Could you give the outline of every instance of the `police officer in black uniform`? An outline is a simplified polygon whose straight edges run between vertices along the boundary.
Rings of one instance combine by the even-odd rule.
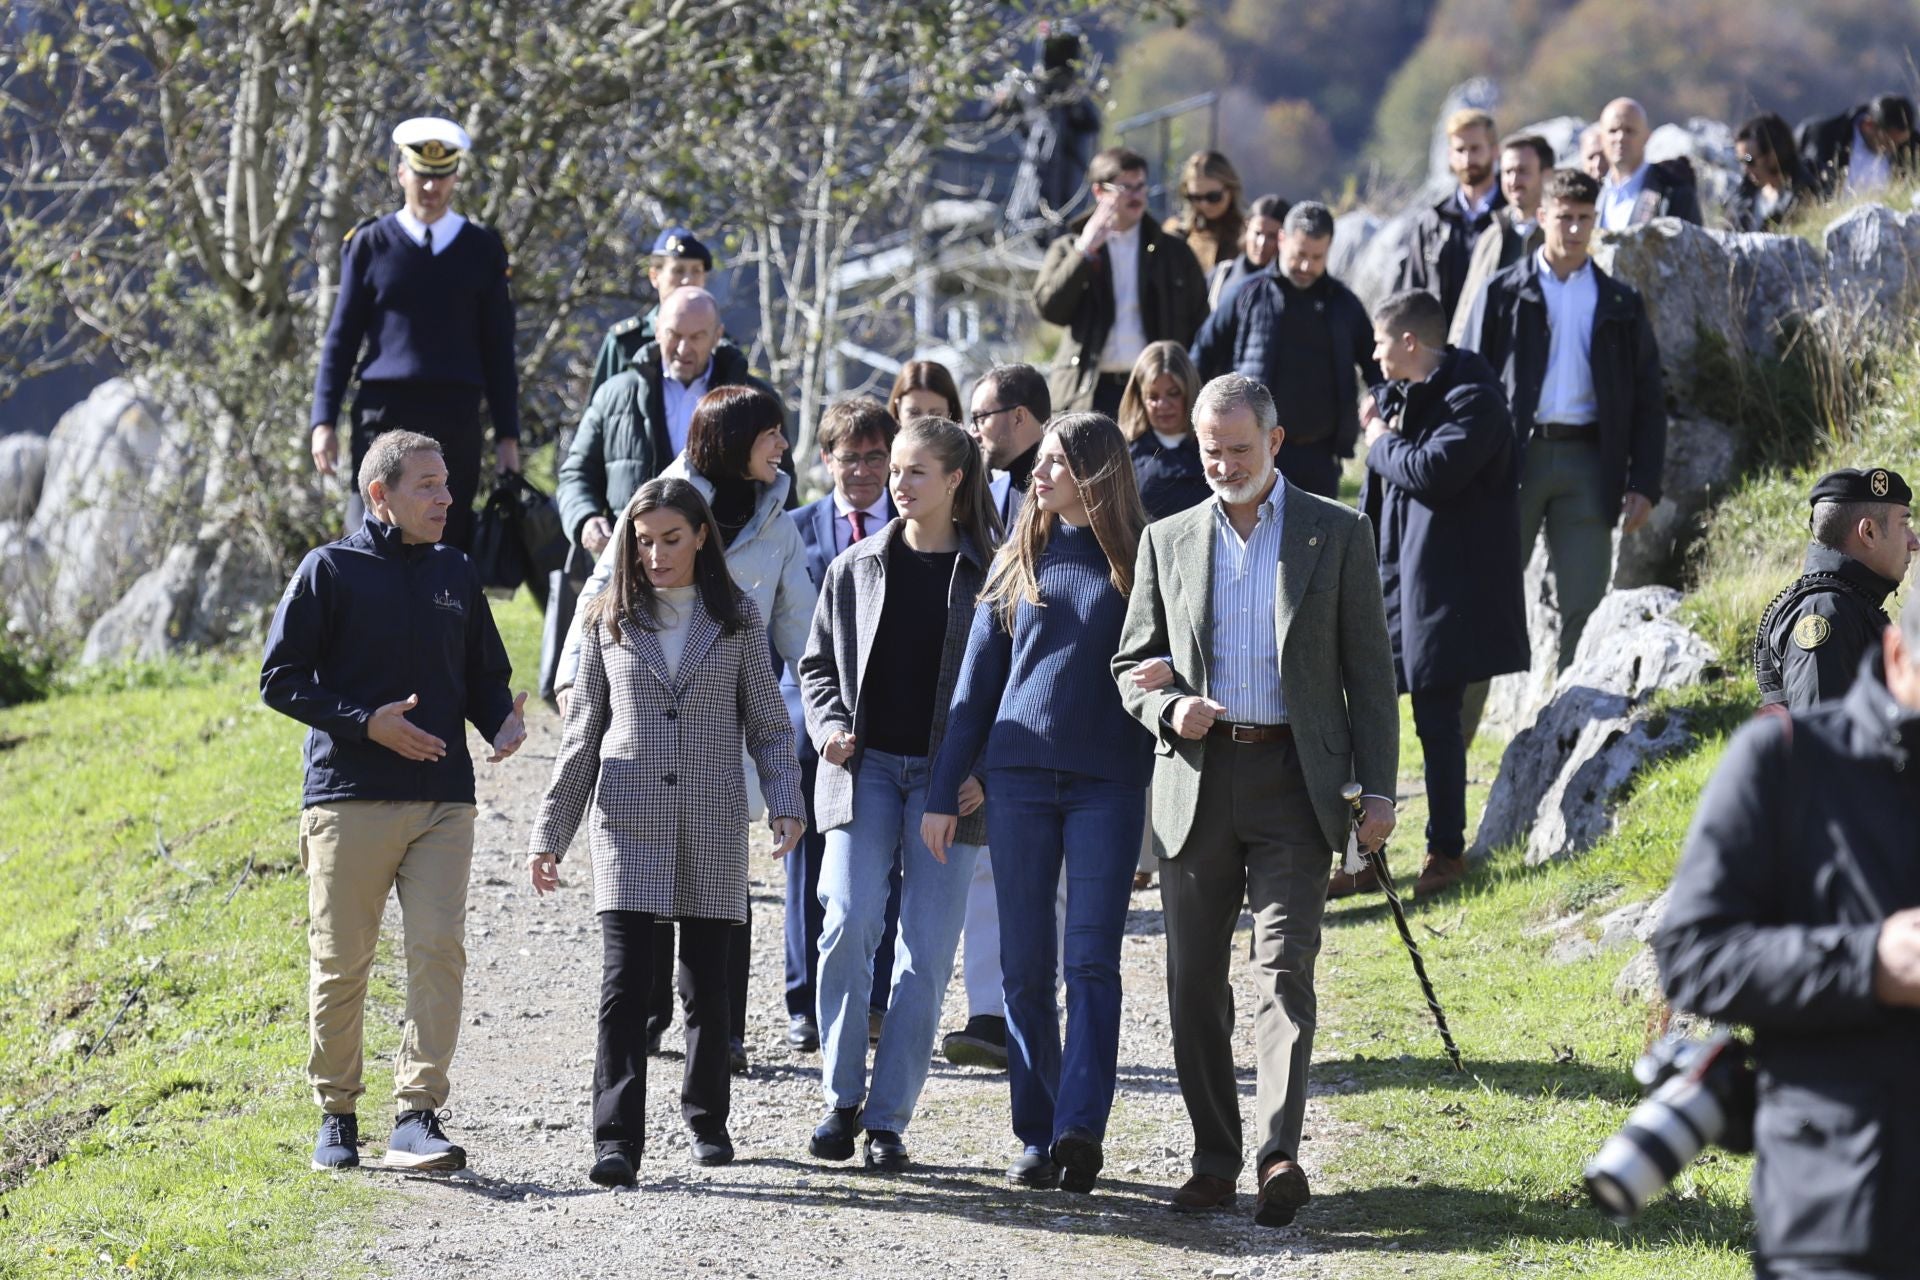
[[[1842,695],[1854,681],[1862,658],[1890,624],[1883,603],[1901,582],[1920,543],[1911,526],[1911,492],[1906,482],[1891,469],[1878,468],[1837,470],[1822,477],[1810,493],[1812,543],[1806,557],[1804,574],[1772,601],[1763,614],[1754,640],[1753,663],[1763,705],[1784,704],[1796,711]]]
[[[443,542],[464,551],[469,546],[483,441],[479,407],[483,394],[490,410],[500,471],[518,471],[518,385],[507,251],[496,232],[465,219],[451,208],[461,157],[472,145],[466,132],[450,120],[421,116],[401,123],[393,132],[404,206],[394,213],[364,220],[350,232],[342,255],[339,290],[321,350],[311,417],[313,458],[322,475],[334,475],[338,457],[337,422],[349,380],[359,377],[352,409],[352,465],[355,476],[374,436],[397,427],[423,433],[442,444],[453,501]],[[358,530],[365,509],[357,492],[348,504],[348,529]]]
[[[1920,1276],[1912,1225],[1920,1194],[1920,830],[1920,599],[1907,600],[1899,625],[1877,635],[1848,692],[1838,700],[1749,723],[1734,739],[1702,796],[1654,943],[1667,997],[1674,1007],[1708,1019],[1751,1027],[1758,1081],[1752,1204],[1757,1277],[1816,1280],[1884,1280]]]
[[[661,232],[652,246],[647,274],[648,281],[656,294],[655,305],[643,315],[630,316],[614,325],[603,341],[598,352],[587,397],[589,401],[601,385],[628,369],[633,356],[654,338],[661,302],[674,290],[685,285],[703,289],[713,266],[712,253],[685,227],[672,227]]]

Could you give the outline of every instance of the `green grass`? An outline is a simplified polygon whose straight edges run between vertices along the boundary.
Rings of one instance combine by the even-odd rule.
[[[0,711],[0,1091],[0,1277],[136,1275],[191,1278],[356,1272],[354,1244],[368,1235],[373,1185],[363,1178],[315,1175],[305,1168],[316,1114],[304,1084],[306,887],[296,860],[302,730],[259,704],[252,657],[133,667],[63,678],[49,700]],[[376,1138],[398,1032],[391,1017],[369,1016],[367,1118]],[[539,648],[539,615],[524,594],[495,611],[525,687]],[[373,1001],[391,1010],[396,993],[377,973]],[[327,1238],[324,1266],[313,1246]]]
[[[1622,809],[1618,832],[1581,858],[1534,870],[1522,865],[1518,851],[1500,853],[1462,890],[1408,911],[1469,1071],[1449,1070],[1390,916],[1378,898],[1352,900],[1331,909],[1319,971],[1321,1014],[1315,1079],[1336,1089],[1328,1108],[1343,1131],[1325,1160],[1328,1243],[1377,1258],[1382,1275],[1460,1276],[1732,1277],[1746,1274],[1745,1161],[1715,1151],[1692,1168],[1635,1228],[1617,1230],[1586,1204],[1580,1166],[1622,1122],[1640,1095],[1628,1072],[1649,1037],[1651,1007],[1617,1002],[1611,988],[1631,950],[1560,966],[1545,959],[1558,935],[1540,927],[1584,909],[1575,932],[1595,938],[1594,921],[1617,907],[1653,896],[1668,883],[1693,806],[1729,731],[1746,714],[1748,688],[1732,683],[1678,699],[1706,732],[1696,751],[1647,770]],[[1417,869],[1425,805],[1414,799],[1402,807],[1397,864],[1404,881]],[[1409,781],[1419,777],[1419,749],[1408,725],[1402,737]],[[1490,779],[1490,746],[1477,743],[1470,775]],[[1473,811],[1485,800],[1481,782],[1470,798]]]

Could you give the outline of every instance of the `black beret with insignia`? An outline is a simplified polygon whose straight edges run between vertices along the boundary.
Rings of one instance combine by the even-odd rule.
[[[1851,503],[1882,502],[1911,507],[1912,490],[1899,474],[1888,468],[1870,468],[1848,468],[1829,472],[1817,481],[1809,496],[1809,502],[1816,505],[1822,502]]]

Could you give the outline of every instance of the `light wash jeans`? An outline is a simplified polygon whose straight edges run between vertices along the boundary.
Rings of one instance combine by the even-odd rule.
[[[823,1057],[822,1088],[830,1107],[847,1108],[866,1102],[864,1128],[904,1133],[929,1071],[932,1047],[959,939],[978,845],[952,845],[944,865],[935,859],[919,838],[928,781],[928,759],[867,750],[860,759],[853,785],[853,817],[847,825],[828,830],[818,885],[825,916],[819,942],[818,1015]],[[867,1086],[868,1003],[874,985],[873,960],[884,930],[890,875],[897,851],[902,865],[899,923],[892,979],[892,998],[874,1057],[870,1091]]]

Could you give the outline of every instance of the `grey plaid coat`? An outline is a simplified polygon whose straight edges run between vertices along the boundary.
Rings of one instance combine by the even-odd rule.
[[[592,800],[589,846],[593,863],[595,909],[646,912],[667,918],[748,919],[748,826],[741,744],[753,756],[771,817],[804,816],[793,732],[774,676],[766,630],[751,599],[741,599],[746,625],[729,637],[702,607],[693,616],[675,680],[666,679],[664,654],[655,633],[627,624],[615,643],[602,625],[581,636],[581,659],[555,766],[528,849],[563,857]]]
[[[862,681],[885,604],[887,551],[903,534],[904,522],[896,517],[882,531],[855,544],[831,563],[821,589],[804,658],[798,665],[808,735],[819,751],[837,730],[853,731],[857,742],[865,740],[870,705],[862,696]],[[986,567],[981,553],[963,532],[948,593],[949,608],[931,731],[929,759],[938,752]],[[822,831],[849,823],[853,816],[853,778],[862,757],[859,748],[845,765],[832,765],[822,756],[816,769],[815,819]],[[985,845],[985,806],[959,820],[956,839],[959,843]]]

